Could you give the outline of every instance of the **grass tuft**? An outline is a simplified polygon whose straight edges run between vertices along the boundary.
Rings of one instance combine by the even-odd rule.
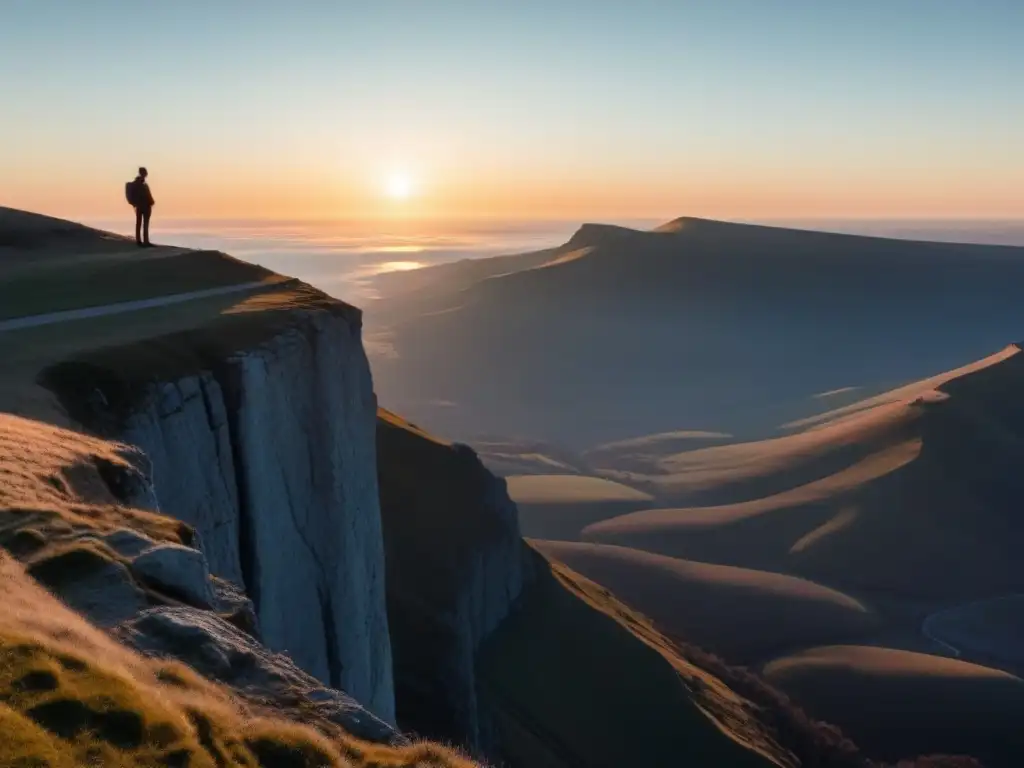
[[[29,565],[28,574],[49,588],[58,591],[66,584],[75,582],[103,571],[116,560],[116,556],[99,542],[77,542],[53,552]]]

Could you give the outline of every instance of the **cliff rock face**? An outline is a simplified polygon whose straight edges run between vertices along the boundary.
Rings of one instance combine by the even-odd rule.
[[[392,665],[384,590],[384,557],[374,452],[376,404],[368,365],[361,345],[359,312],[339,304],[325,309],[282,312],[269,325],[265,319],[240,319],[223,327],[184,333],[149,342],[141,349],[113,349],[55,367],[46,377],[75,418],[88,428],[139,447],[150,462],[155,495],[143,484],[127,484],[130,504],[158,506],[195,527],[213,574],[242,586],[255,607],[264,643],[274,651],[286,652],[298,666],[330,686],[345,690],[382,719],[394,721]]]
[[[515,505],[508,497],[504,481],[491,474],[469,447],[442,443],[386,412],[381,410],[377,434],[378,470],[387,564],[387,600],[395,667],[397,718],[401,727],[424,736],[456,742],[481,755],[498,753],[487,714],[478,703],[476,665],[480,644],[510,612],[530,574],[522,543]]]

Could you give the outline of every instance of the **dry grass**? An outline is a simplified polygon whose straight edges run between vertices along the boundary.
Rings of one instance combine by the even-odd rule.
[[[178,664],[148,662],[116,647],[35,588],[6,561],[2,571],[4,604],[24,611],[28,599],[37,604],[32,608],[52,614],[46,622],[30,621],[17,632],[8,618],[0,632],[0,717],[4,736],[0,743],[0,765],[137,767],[146,766],[317,768],[342,768],[346,766],[434,766],[467,767],[473,765],[451,751],[436,745],[420,745],[399,749],[367,744],[336,735],[332,738],[296,723],[252,715],[225,693]]]
[[[359,742],[329,723],[317,721],[318,730],[278,717],[266,709],[255,710],[231,691],[210,682],[179,663],[146,659],[122,646],[47,593],[29,574],[46,584],[68,586],[117,560],[116,553],[98,542],[68,541],[77,530],[103,531],[125,526],[179,540],[180,522],[114,504],[104,490],[95,462],[126,463],[117,445],[4,414],[0,419],[0,544],[28,562],[28,573],[4,551],[0,556],[0,765],[42,768],[185,766],[192,768],[360,768],[372,766],[469,768],[474,764],[440,745],[422,744],[401,748]]]
[[[444,446],[450,446],[450,443],[435,436],[425,431],[416,425],[397,415],[383,408],[378,408],[377,416],[379,420],[391,426],[414,434],[433,443]]]
[[[0,413],[0,545],[9,549],[21,549],[28,555],[74,531],[110,532],[122,528],[130,528],[157,540],[189,544],[193,535],[191,528],[181,521],[118,504],[100,475],[103,468],[131,470],[126,447],[35,421]]]

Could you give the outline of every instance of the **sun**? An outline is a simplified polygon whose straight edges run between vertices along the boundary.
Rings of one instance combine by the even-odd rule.
[[[410,198],[413,192],[413,184],[411,178],[405,173],[398,172],[391,175],[387,180],[385,189],[388,196],[395,200],[404,200]]]

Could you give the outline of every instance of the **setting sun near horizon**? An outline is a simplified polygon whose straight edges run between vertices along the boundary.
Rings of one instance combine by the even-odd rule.
[[[408,174],[404,172],[394,172],[387,178],[386,187],[386,193],[389,198],[396,201],[403,201],[412,196],[414,189],[412,180]]]

